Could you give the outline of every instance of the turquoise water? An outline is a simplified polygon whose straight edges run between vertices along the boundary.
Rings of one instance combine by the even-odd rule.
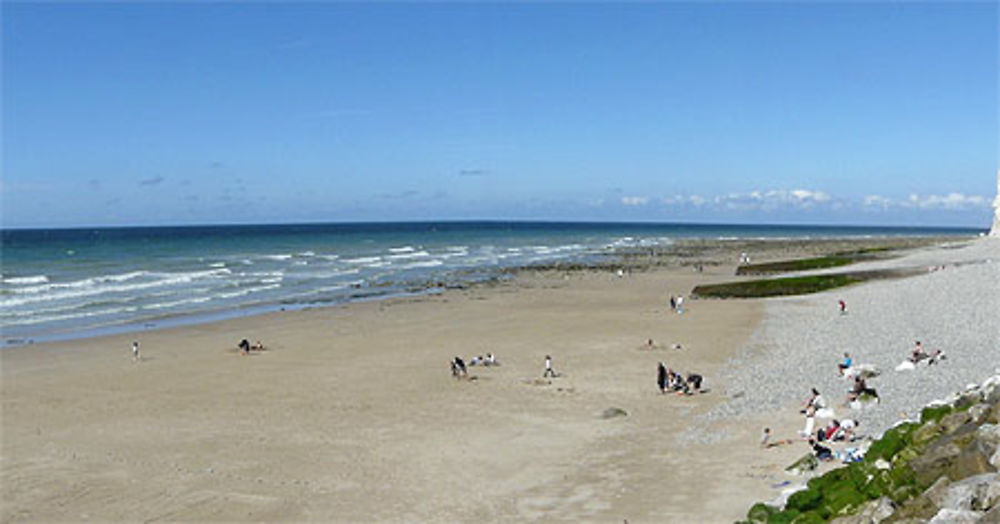
[[[292,308],[378,298],[406,293],[425,292],[431,283],[456,284],[495,277],[502,268],[562,260],[583,260],[609,253],[616,248],[640,245],[667,245],[679,238],[833,237],[941,234],[972,235],[982,231],[971,229],[653,224],[512,222],[423,222],[289,225],[3,230],[0,290],[0,321],[4,346],[31,342],[152,328]]]

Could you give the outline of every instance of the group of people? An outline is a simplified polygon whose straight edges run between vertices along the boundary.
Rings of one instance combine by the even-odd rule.
[[[915,341],[915,345],[910,354],[909,361],[916,364],[927,359],[927,365],[932,365],[943,359],[944,355],[941,350],[935,349],[929,351],[924,348],[921,341]]]
[[[464,360],[461,357],[457,356],[450,362],[452,376],[458,378],[467,376],[468,374],[467,366]],[[499,361],[496,359],[495,355],[491,353],[487,353],[485,357],[480,355],[470,359],[468,366],[494,366],[499,365]]]
[[[703,378],[700,374],[691,373],[686,376],[679,372],[675,372],[671,369],[666,367],[663,362],[658,362],[657,384],[661,393],[665,394],[669,391],[676,392],[677,395],[683,394],[687,395],[702,391],[701,390]]]
[[[261,341],[257,341],[251,345],[247,339],[242,339],[238,344],[238,348],[243,355],[248,355],[252,351],[263,351],[265,348]]]
[[[675,312],[679,314],[683,313],[684,297],[681,295],[676,296],[672,295],[669,298],[669,304],[671,311]]]

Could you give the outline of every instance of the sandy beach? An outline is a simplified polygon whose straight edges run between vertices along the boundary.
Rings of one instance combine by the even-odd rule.
[[[784,438],[800,424],[792,399],[767,401],[765,410],[729,414],[722,406],[737,392],[733,360],[766,353],[780,309],[762,300],[689,300],[683,316],[670,312],[665,300],[671,293],[686,294],[697,284],[732,281],[739,245],[716,251],[701,274],[678,262],[618,276],[612,271],[525,271],[507,283],[422,296],[266,315],[157,331],[12,348],[2,352],[2,521],[253,521],[276,520],[365,522],[462,521],[732,522],[744,515],[751,502],[773,498],[784,467],[807,449],[796,445],[762,451],[756,443],[762,426],[770,425]],[[654,381],[658,360],[677,370],[704,374],[708,393],[686,397],[659,394]],[[470,368],[469,379],[454,380],[447,365],[456,354],[465,358],[494,353],[502,365]],[[268,350],[243,357],[234,348],[240,338],[263,341]],[[759,251],[762,261],[810,251],[797,246]],[[785,309],[831,300],[826,296],[778,300]],[[917,253],[922,264],[959,251],[929,248]],[[552,355],[557,379],[542,379],[544,355]],[[141,341],[142,362],[131,362],[131,340]],[[602,417],[607,408],[623,408],[628,416]],[[852,287],[853,292],[898,281]],[[693,431],[716,438],[690,438]],[[643,348],[651,337],[657,349]]]

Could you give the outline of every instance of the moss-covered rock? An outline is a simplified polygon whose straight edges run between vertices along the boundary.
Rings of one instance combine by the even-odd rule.
[[[805,512],[817,508],[822,498],[822,494],[820,490],[814,487],[809,488],[793,493],[789,498],[786,504],[786,510],[795,510],[799,512]]]
[[[865,456],[864,462],[871,463],[880,458],[891,462],[894,455],[906,447],[909,442],[910,436],[919,426],[919,424],[913,423],[904,423],[888,430],[883,434],[882,438],[872,444]]]
[[[928,406],[923,409],[921,413],[921,423],[926,423],[930,421],[938,421],[946,415],[952,412],[953,408],[949,405],[945,404],[940,404],[938,405]]]
[[[752,506],[747,515],[748,521],[751,523],[766,523],[773,514],[777,512],[775,508],[763,503],[758,503]]]

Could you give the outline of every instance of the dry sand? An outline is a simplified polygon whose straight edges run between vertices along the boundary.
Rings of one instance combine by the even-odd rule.
[[[708,428],[726,437],[707,445],[680,438],[691,419],[725,400],[725,385],[716,381],[716,371],[750,338],[764,311],[759,301],[689,301],[685,315],[670,314],[665,303],[669,293],[686,293],[696,284],[732,280],[734,265],[724,263],[697,274],[687,268],[660,269],[619,278],[607,271],[526,272],[510,283],[429,296],[235,319],[211,324],[9,349],[2,352],[2,521],[154,520],[459,521],[675,521],[730,522],[743,516],[751,502],[773,498],[782,467],[804,452],[796,445],[761,451],[756,444],[763,421],[718,422]],[[655,388],[656,362],[662,360],[675,369],[703,373],[711,392],[690,397],[662,396]],[[456,355],[469,357],[496,353],[501,367],[471,367],[469,380],[451,379],[447,362]],[[266,342],[268,351],[241,357],[234,344],[243,337]],[[541,381],[543,357],[551,353],[559,378]],[[143,361],[131,363],[131,339],[141,340]],[[627,410],[627,417],[601,418],[609,406]],[[781,414],[777,427],[796,427],[796,416]],[[639,349],[652,337],[660,349]]]

